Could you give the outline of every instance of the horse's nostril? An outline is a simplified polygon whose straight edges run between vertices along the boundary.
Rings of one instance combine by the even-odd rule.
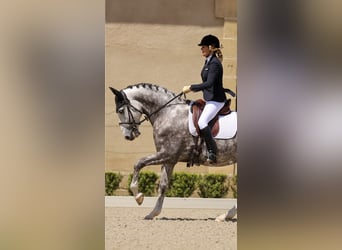
[[[134,140],[134,137],[132,136],[125,136],[125,139],[130,141]]]

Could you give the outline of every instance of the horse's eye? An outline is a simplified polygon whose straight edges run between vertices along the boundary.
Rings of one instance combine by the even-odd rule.
[[[123,114],[124,113],[124,109],[122,108],[118,110],[118,113]]]

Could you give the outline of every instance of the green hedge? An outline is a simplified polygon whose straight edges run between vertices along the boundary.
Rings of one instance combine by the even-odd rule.
[[[140,172],[139,175],[138,182],[139,192],[141,192],[145,195],[148,196],[152,196],[156,193],[157,189],[157,184],[158,176],[156,173],[147,171],[145,172]],[[130,189],[130,185],[132,180],[133,174],[130,174],[128,180],[128,186],[127,184],[129,194],[132,195],[133,195],[132,191]]]
[[[172,176],[166,196],[171,197],[189,197],[197,190],[198,195],[203,198],[222,198],[227,196],[228,192],[232,192],[232,197],[237,198],[237,176],[228,179],[227,175],[219,174],[206,174],[202,176],[195,174],[180,172],[175,172]],[[143,193],[147,196],[155,196],[157,193],[159,179],[157,174],[154,172],[145,171],[147,172],[140,172],[138,181],[139,191]],[[123,176],[119,173],[105,172],[105,189],[106,195],[114,195],[115,190],[118,188]],[[130,195],[133,195],[129,187],[132,179],[132,174],[130,174],[128,178],[128,183],[127,188]]]
[[[199,176],[195,174],[192,174],[181,172],[177,173],[173,173],[170,183],[169,188],[166,194],[166,196],[173,197],[188,197],[192,195],[195,190],[197,186],[197,183]]]
[[[198,184],[199,189],[198,193],[200,197],[205,198],[221,198],[227,195],[229,187],[226,183],[227,177],[227,175],[219,174],[205,174],[207,175],[201,176],[201,177]]]
[[[115,190],[118,188],[121,181],[123,177],[120,173],[106,172],[105,175],[105,193],[107,196],[111,196],[114,195]]]

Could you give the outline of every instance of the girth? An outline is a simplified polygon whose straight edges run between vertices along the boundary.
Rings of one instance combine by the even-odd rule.
[[[198,135],[200,135],[200,129],[198,125],[198,122],[206,103],[203,99],[198,99],[191,104],[192,119]],[[231,101],[231,99],[228,99],[223,107],[213,119],[208,124],[211,129],[212,136],[214,137],[218,134],[219,130],[219,124],[218,120],[219,116],[222,116],[227,115],[231,113],[230,107]]]

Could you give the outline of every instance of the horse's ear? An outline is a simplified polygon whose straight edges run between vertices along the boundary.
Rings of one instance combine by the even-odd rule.
[[[115,96],[115,101],[118,109],[118,107],[119,107],[123,104],[125,99],[121,91],[116,90],[115,88],[109,87],[111,91],[112,91]]]
[[[113,94],[117,96],[121,94],[120,91],[116,90],[115,88],[109,87],[109,88],[113,93]]]
[[[124,97],[122,93],[114,88],[110,87],[109,87],[110,89],[116,97],[119,102],[123,101],[124,99]]]

